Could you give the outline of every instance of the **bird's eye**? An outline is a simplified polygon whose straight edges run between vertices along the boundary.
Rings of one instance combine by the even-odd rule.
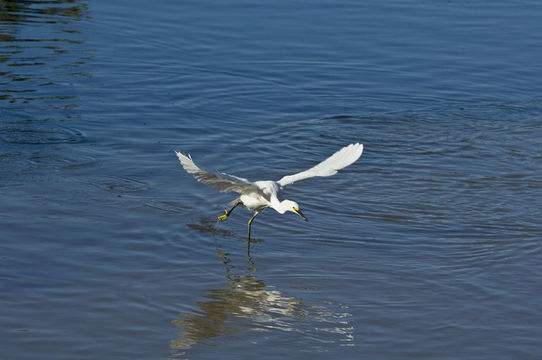
[[[293,207],[293,208],[294,211],[298,211],[299,209],[295,207]]]

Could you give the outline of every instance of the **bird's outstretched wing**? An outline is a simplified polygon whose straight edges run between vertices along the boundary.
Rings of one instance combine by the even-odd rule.
[[[337,171],[354,163],[361,155],[363,151],[363,144],[355,143],[344,147],[325,160],[305,171],[296,174],[285,176],[277,182],[281,187],[291,184],[297,181],[313,177],[324,177],[333,175],[337,173]]]
[[[239,182],[231,179],[225,178],[217,174],[208,172],[198,167],[193,161],[189,154],[188,156],[176,151],[175,152],[183,167],[188,173],[194,176],[196,180],[221,192],[227,192],[248,193],[255,192],[263,195],[262,191],[255,185],[251,183]]]

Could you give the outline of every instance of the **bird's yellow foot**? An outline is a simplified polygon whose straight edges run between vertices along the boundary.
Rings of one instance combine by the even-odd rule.
[[[218,216],[218,219],[221,220],[226,220],[229,214],[227,209],[225,209],[225,215]]]

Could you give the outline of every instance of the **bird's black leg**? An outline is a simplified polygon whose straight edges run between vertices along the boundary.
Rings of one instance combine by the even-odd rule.
[[[256,211],[252,217],[250,219],[248,223],[248,240],[250,244],[251,227],[251,225],[254,219],[259,213],[259,211]]]
[[[221,220],[226,220],[227,218],[236,207],[242,203],[239,201],[228,211],[229,210],[225,209],[225,215],[218,216],[218,219]]]

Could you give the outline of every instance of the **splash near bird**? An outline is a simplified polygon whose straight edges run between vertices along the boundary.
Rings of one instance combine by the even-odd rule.
[[[198,167],[193,161],[190,155],[186,156],[180,152],[175,152],[183,167],[188,173],[193,175],[197,181],[201,182],[221,192],[236,192],[240,194],[238,198],[229,203],[231,210],[225,209],[225,214],[218,217],[219,220],[226,220],[237,206],[241,205],[255,212],[248,222],[248,237],[250,241],[251,226],[256,216],[267,207],[271,207],[279,213],[283,214],[288,211],[298,214],[303,220],[308,221],[301,211],[299,205],[294,201],[286,199],[281,201],[278,198],[278,194],[284,187],[297,181],[313,177],[326,177],[336,174],[338,170],[345,168],[355,162],[361,155],[363,151],[363,144],[355,143],[344,147],[320,163],[305,171],[283,177],[277,181],[268,180],[251,182],[246,179],[233,176],[227,177],[220,174],[208,172]]]

